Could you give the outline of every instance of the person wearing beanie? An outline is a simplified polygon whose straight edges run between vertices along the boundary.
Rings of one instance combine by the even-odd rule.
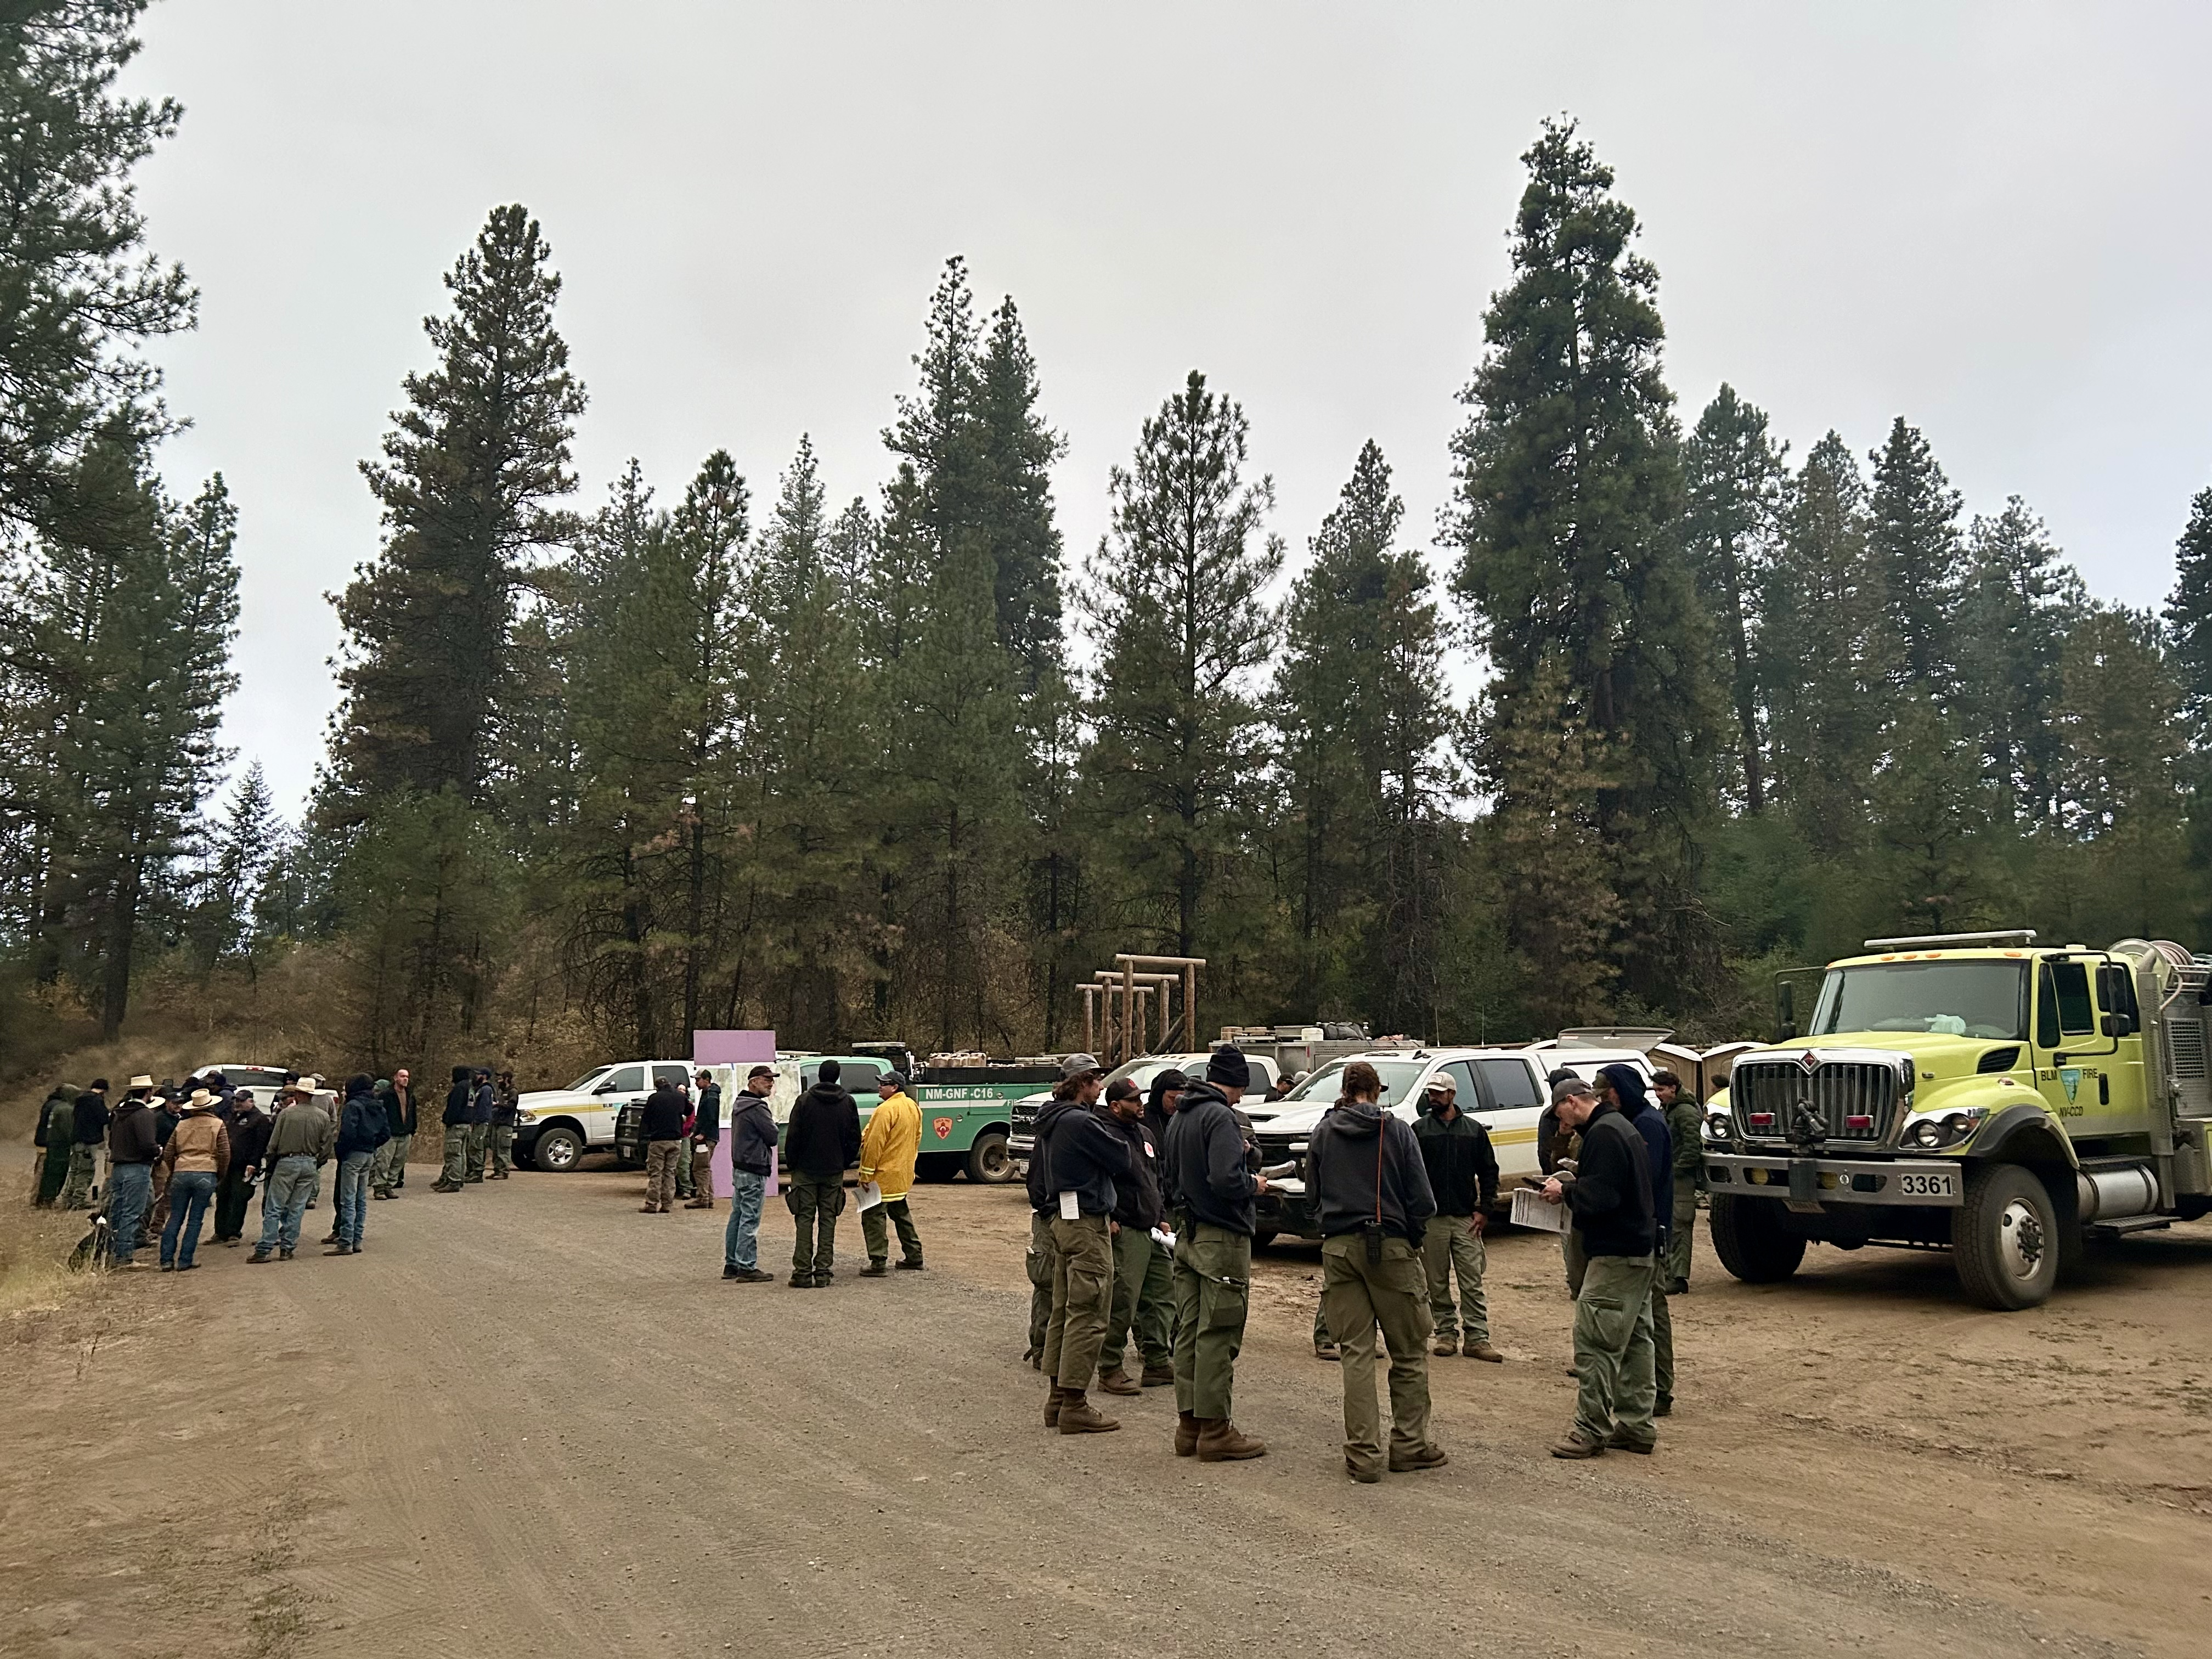
[[[1248,1122],[1237,1107],[1250,1081],[1249,1063],[1237,1046],[1224,1042],[1210,1054],[1205,1079],[1184,1091],[1169,1129],[1163,1157],[1163,1196],[1178,1237],[1173,1273],[1177,1327],[1174,1363],[1178,1420],[1175,1453],[1208,1462],[1243,1460],[1265,1455],[1265,1443],[1239,1433],[1231,1418],[1235,1364],[1247,1319],[1255,1197],[1268,1191]]]
[[[785,1133],[784,1155],[787,1174],[783,1195],[796,1223],[793,1266],[788,1285],[793,1288],[827,1288],[834,1279],[835,1226],[845,1204],[844,1172],[860,1154],[861,1135],[856,1103],[840,1082],[842,1069],[837,1060],[827,1058],[819,1063],[817,1079],[793,1104]]]
[[[474,1096],[471,1068],[464,1065],[452,1067],[450,1086],[441,1119],[444,1146],[444,1159],[441,1179],[432,1186],[433,1192],[447,1194],[461,1192],[465,1180],[470,1147],[470,1120]]]
[[[1703,1177],[1703,1111],[1692,1090],[1671,1070],[1659,1070],[1653,1073],[1650,1086],[1668,1128],[1672,1149],[1673,1191],[1667,1257],[1662,1278],[1663,1292],[1670,1297],[1688,1293],[1697,1192]]]
[[[896,1070],[884,1073],[877,1082],[879,1102],[865,1127],[860,1155],[860,1180],[878,1183],[881,1202],[862,1211],[860,1219],[869,1263],[861,1276],[881,1277],[888,1273],[889,1232],[895,1225],[902,1250],[898,1268],[920,1272],[924,1267],[922,1243],[910,1213],[908,1200],[918,1160],[921,1124],[918,1106],[907,1091],[907,1079]]]
[[[1670,1252],[1674,1188],[1673,1135],[1663,1113],[1650,1097],[1643,1075],[1633,1066],[1617,1063],[1600,1068],[1599,1091],[1643,1137],[1650,1159],[1656,1232],[1653,1284],[1647,1310],[1651,1327],[1656,1392],[1654,1416],[1671,1415],[1674,1376],[1670,1308],[1668,1304],[1667,1265]]]
[[[1657,1443],[1652,1419],[1656,1395],[1650,1305],[1656,1230],[1651,1163],[1644,1135],[1607,1099],[1596,1098],[1587,1084],[1567,1085],[1556,1109],[1563,1127],[1581,1132],[1580,1153],[1571,1170],[1564,1164],[1540,1190],[1546,1201],[1567,1206],[1585,1261],[1573,1322],[1578,1401],[1572,1428],[1549,1449],[1553,1457],[1578,1460],[1600,1456],[1611,1448],[1649,1454]]]
[[[231,1162],[229,1130],[216,1114],[217,1097],[205,1088],[195,1090],[185,1103],[181,1119],[164,1145],[160,1157],[169,1170],[169,1213],[160,1236],[160,1264],[162,1271],[189,1271],[196,1267],[197,1246],[208,1207]]]

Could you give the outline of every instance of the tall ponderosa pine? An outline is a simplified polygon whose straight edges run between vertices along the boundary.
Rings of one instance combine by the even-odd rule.
[[[2212,488],[2206,488],[2193,498],[2189,520],[2176,545],[2176,580],[2164,608],[2163,619],[2170,638],[2172,666],[2179,679],[2194,744],[2200,750],[2212,750]]]
[[[2046,822],[2056,811],[2061,740],[2051,717],[2062,691],[2062,660],[2066,632],[2086,603],[2081,582],[2024,501],[2014,496],[1995,518],[1977,516],[1969,530],[1970,583],[1961,611],[1960,704],[1963,721],[1981,748],[1988,775],[1999,790],[2000,816],[2008,822]]]
[[[139,48],[132,31],[147,0],[13,0],[0,23],[0,520],[73,537],[75,464],[110,414],[122,407],[149,408],[160,377],[136,350],[141,342],[191,328],[197,297],[181,270],[147,255],[130,173],[176,127],[182,112],[172,100],[118,98],[114,82]]]
[[[1602,744],[1609,775],[1597,802],[1611,879],[1621,900],[1617,943],[1633,994],[1662,1007],[1696,1000],[1715,969],[1694,897],[1698,842],[1717,802],[1711,762],[1719,708],[1708,665],[1708,630],[1679,536],[1681,484],[1671,396],[1662,378],[1656,270],[1629,249],[1638,228],[1634,211],[1611,194],[1613,175],[1568,124],[1550,124],[1523,159],[1531,177],[1520,202],[1512,246],[1513,279],[1485,313],[1486,352],[1462,398],[1475,412],[1455,441],[1458,514],[1450,534],[1464,550],[1455,578],[1496,675],[1492,688],[1499,717],[1510,720],[1545,658],[1557,653],[1565,671],[1564,714],[1583,720]],[[1504,806],[1518,790],[1544,786],[1508,773],[1497,778]]]
[[[255,934],[255,900],[277,851],[285,827],[276,814],[263,765],[256,759],[240,777],[212,836],[189,931],[203,970],[231,958],[243,958],[251,969]]]
[[[1437,1001],[1434,974],[1441,918],[1440,802],[1448,781],[1441,745],[1450,726],[1437,610],[1425,561],[1396,545],[1404,512],[1380,448],[1370,441],[1312,543],[1312,561],[1293,586],[1284,617],[1284,648],[1274,692],[1295,848],[1291,872],[1300,951],[1296,1006],[1318,1014],[1370,1014],[1379,1030],[1427,1029]]]
[[[1860,841],[1865,821],[1865,801],[1891,708],[1887,668],[1889,653],[1882,586],[1869,554],[1865,481],[1850,448],[1832,430],[1814,447],[1790,489],[1782,534],[1765,575],[1759,673],[1768,706],[1776,786],[1790,814],[1816,852],[1838,854]]]
[[[389,790],[456,790],[470,802],[485,802],[517,592],[530,577],[531,555],[564,539],[568,522],[550,506],[575,487],[568,460],[573,423],[586,404],[552,316],[561,285],[537,223],[520,204],[495,209],[477,241],[445,277],[454,310],[423,325],[441,359],[435,370],[406,377],[407,407],[395,412],[382,463],[362,467],[385,513],[386,542],[378,559],[361,568],[337,605],[347,636],[333,747],[337,816],[350,822],[366,815],[368,799]]]
[[[1281,544],[1263,528],[1274,499],[1271,479],[1247,483],[1248,425],[1242,408],[1209,390],[1203,374],[1192,370],[1183,388],[1145,422],[1132,464],[1110,474],[1111,528],[1091,564],[1084,599],[1100,665],[1091,712],[1096,735],[1089,762],[1122,871],[1138,897],[1134,920],[1175,954],[1194,954],[1212,921],[1207,905],[1225,864],[1239,848],[1240,821],[1255,777],[1259,711],[1248,680],[1273,631],[1264,594],[1281,568]]]
[[[1951,489],[1923,434],[1899,416],[1881,449],[1873,453],[1874,477],[1869,503],[1868,546],[1894,633],[1891,679],[1900,686],[1917,686],[1942,699],[1955,690],[1959,611],[1966,576],[1958,524],[1963,498]]]
[[[1717,636],[1729,653],[1728,690],[1735,720],[1736,764],[1745,810],[1754,817],[1764,811],[1767,785],[1757,656],[1767,568],[1773,556],[1788,480],[1785,445],[1770,438],[1766,413],[1741,400],[1732,387],[1723,383],[1683,446],[1686,496],[1684,538]]]

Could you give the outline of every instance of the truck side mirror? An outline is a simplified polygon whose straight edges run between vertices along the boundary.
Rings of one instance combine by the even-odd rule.
[[[2135,1029],[2134,1021],[2130,1016],[2121,1013],[2107,1013],[2102,1017],[2102,1031],[2106,1037],[2118,1038],[2131,1035]]]
[[[1794,986],[1784,980],[1777,986],[1777,1020],[1773,1039],[1777,1044],[1794,1040],[1798,1034],[1794,1012]]]

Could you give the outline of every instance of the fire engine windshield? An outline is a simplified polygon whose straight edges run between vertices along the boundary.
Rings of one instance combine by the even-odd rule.
[[[2025,1040],[2027,1028],[2027,963],[1982,959],[1871,964],[1831,970],[1826,975],[1813,1020],[1811,1035],[1861,1032],[1928,1032],[2001,1040]]]

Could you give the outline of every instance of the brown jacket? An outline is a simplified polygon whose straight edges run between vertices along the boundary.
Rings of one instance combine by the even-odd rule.
[[[163,1149],[162,1160],[175,1172],[204,1171],[222,1175],[227,1172],[229,1160],[229,1141],[226,1126],[210,1112],[192,1112],[180,1121]]]

